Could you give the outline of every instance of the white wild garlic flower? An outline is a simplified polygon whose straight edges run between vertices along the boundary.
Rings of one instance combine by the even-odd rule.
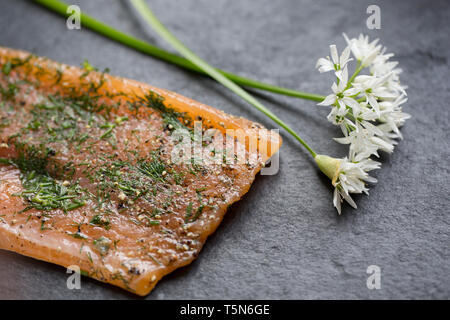
[[[350,61],[354,59],[349,58],[350,52],[350,47],[347,47],[342,53],[339,57],[336,45],[330,45],[330,51],[331,59],[328,55],[326,58],[320,58],[317,62],[316,67],[321,73],[331,71],[337,71],[343,69],[346,65]]]
[[[366,186],[366,182],[376,183],[378,181],[374,178],[369,176],[367,172],[376,169],[380,168],[380,163],[367,158],[357,162],[350,160],[346,157],[342,159],[334,158],[324,155],[317,155],[315,158],[316,162],[323,173],[324,173],[331,179],[333,187],[335,187],[333,199],[333,203],[340,215],[341,213],[341,204],[345,199],[352,207],[357,208],[356,204],[351,197],[349,193],[364,193],[368,194],[368,189]]]
[[[368,171],[380,168],[380,163],[370,159],[371,155],[378,157],[379,150],[389,153],[393,152],[397,139],[403,139],[399,129],[411,115],[402,112],[402,105],[407,101],[405,87],[400,82],[400,75],[402,71],[398,66],[398,62],[390,60],[395,54],[386,53],[386,49],[380,44],[378,39],[370,42],[368,36],[361,35],[357,38],[350,39],[344,34],[347,44],[340,57],[335,45],[330,46],[331,57],[322,58],[318,60],[316,67],[321,73],[330,71],[334,71],[336,78],[331,87],[332,92],[318,105],[331,107],[327,118],[332,124],[340,126],[344,136],[333,139],[340,143],[349,145],[349,153],[347,158],[339,159],[318,155],[316,159],[320,169],[330,178],[335,189],[333,202],[339,213],[341,212],[341,202],[345,200],[356,209],[356,205],[350,196],[350,193],[368,193],[366,182],[376,183],[375,179],[369,176]],[[351,51],[356,62],[354,74],[349,78],[348,70],[349,62],[354,60],[348,56]]]

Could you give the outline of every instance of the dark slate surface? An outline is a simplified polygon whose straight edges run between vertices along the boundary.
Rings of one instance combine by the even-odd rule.
[[[403,129],[404,137],[393,155],[382,157],[383,168],[374,175],[381,181],[372,188],[370,196],[357,197],[358,211],[345,206],[343,215],[338,217],[332,205],[332,190],[329,183],[315,168],[309,156],[289,137],[285,136],[281,157],[281,170],[276,176],[258,176],[249,193],[229,211],[219,229],[207,242],[198,259],[193,264],[167,276],[147,298],[151,299],[208,298],[264,299],[363,298],[450,298],[449,224],[449,114],[450,4],[444,1],[310,1],[152,0],[152,7],[164,23],[189,46],[212,64],[240,74],[276,84],[318,93],[327,93],[332,79],[315,71],[316,58],[327,55],[330,42],[343,47],[342,31],[353,37],[362,32],[382,39],[382,43],[395,53],[404,71],[403,82],[409,86],[409,102],[405,108],[413,117]],[[270,128],[275,125],[226,90],[212,81],[143,55],[84,29],[80,31],[67,31],[64,19],[30,2],[0,0],[0,45],[23,49],[69,64],[78,65],[86,58],[95,66],[111,68],[113,74],[132,78],[175,91],[231,113],[261,122]],[[67,274],[63,268],[8,252],[2,251],[0,255],[0,298],[42,299],[46,298],[83,299],[136,298],[125,291],[84,278],[79,292],[66,289]],[[346,148],[330,140],[340,132],[325,121],[327,111],[310,102],[258,92],[262,101],[299,132],[322,153],[344,157]],[[116,27],[167,48],[160,38],[142,31],[126,3],[118,1],[86,1],[75,1],[83,10]],[[382,14],[382,30],[371,31],[365,27],[368,4],[379,4]],[[382,271],[381,290],[368,290],[366,268],[373,264],[380,266]]]

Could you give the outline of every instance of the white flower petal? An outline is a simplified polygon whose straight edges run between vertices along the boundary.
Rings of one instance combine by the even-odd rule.
[[[343,51],[340,57],[340,64],[342,69],[348,62],[352,60],[353,59],[349,59],[350,53],[350,46],[347,46]]]
[[[316,68],[318,68],[319,72],[322,73],[334,70],[334,66],[332,62],[328,59],[323,58],[319,58],[316,64]]]
[[[357,205],[356,204],[350,196],[350,195],[345,193],[341,193],[341,194],[346,201],[355,209],[357,209]]]
[[[336,72],[336,75],[340,81],[339,85],[341,89],[340,91],[343,91],[347,85],[348,79],[348,69],[346,65],[343,69]]]
[[[337,188],[335,188],[333,198],[333,203],[337,210],[339,215],[341,214],[341,202],[342,202],[338,191]]]
[[[330,50],[331,58],[334,64],[339,64],[339,56],[338,54],[336,45],[330,45]]]
[[[323,106],[328,106],[334,104],[336,101],[336,96],[333,94],[329,95],[321,102],[317,104]]]

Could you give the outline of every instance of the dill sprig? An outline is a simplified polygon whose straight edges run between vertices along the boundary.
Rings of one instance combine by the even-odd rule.
[[[166,166],[160,158],[155,150],[148,159],[138,159],[131,161],[113,161],[108,165],[97,168],[95,172],[95,180],[98,184],[98,195],[99,200],[108,201],[111,199],[111,192],[117,190],[121,191],[131,200],[135,200],[155,191],[155,182],[166,183],[166,179],[169,175]]]
[[[160,161],[157,157],[153,155],[153,159],[150,161],[146,161],[142,160],[138,162],[137,166],[136,166],[139,171],[145,175],[155,180],[164,181],[163,173],[167,171],[165,171],[165,167],[164,163]]]
[[[164,104],[164,98],[158,94],[152,91],[150,91],[142,97],[136,97],[136,101],[132,107],[137,109],[142,106],[150,108],[158,112],[162,117],[165,125],[167,129],[172,130],[186,129],[192,136],[194,130],[188,125],[192,125],[192,122],[186,114],[178,112]]]
[[[48,211],[56,209],[61,209],[65,212],[77,209],[85,205],[85,201],[82,197],[82,191],[80,186],[76,183],[62,182],[52,177],[47,170],[51,150],[48,149],[43,152],[39,149],[33,146],[24,146],[16,143],[19,152],[17,158],[13,159],[2,159],[2,163],[8,163],[16,166],[21,172],[21,179],[23,188],[22,192],[14,195],[21,196],[27,205],[27,209],[33,209]]]
[[[30,207],[40,210],[47,210],[61,209],[66,212],[79,208],[85,205],[84,201],[79,199],[81,192],[77,184],[67,187],[51,177],[43,174],[38,174],[34,171],[32,171],[27,174],[23,174],[22,184],[24,189],[20,194],[24,200],[28,203]]]

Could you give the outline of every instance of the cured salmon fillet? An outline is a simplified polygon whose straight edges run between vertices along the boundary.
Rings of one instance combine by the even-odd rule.
[[[95,70],[87,63],[83,69],[64,65],[20,51],[0,47],[0,248],[64,266],[78,266],[84,275],[124,288],[139,295],[147,295],[162,277],[175,269],[189,264],[196,258],[206,239],[217,228],[229,206],[245,194],[262,166],[280,148],[281,140],[279,136],[248,120],[235,117],[172,92],[127,79],[112,76]],[[183,149],[186,141],[193,144]]]

